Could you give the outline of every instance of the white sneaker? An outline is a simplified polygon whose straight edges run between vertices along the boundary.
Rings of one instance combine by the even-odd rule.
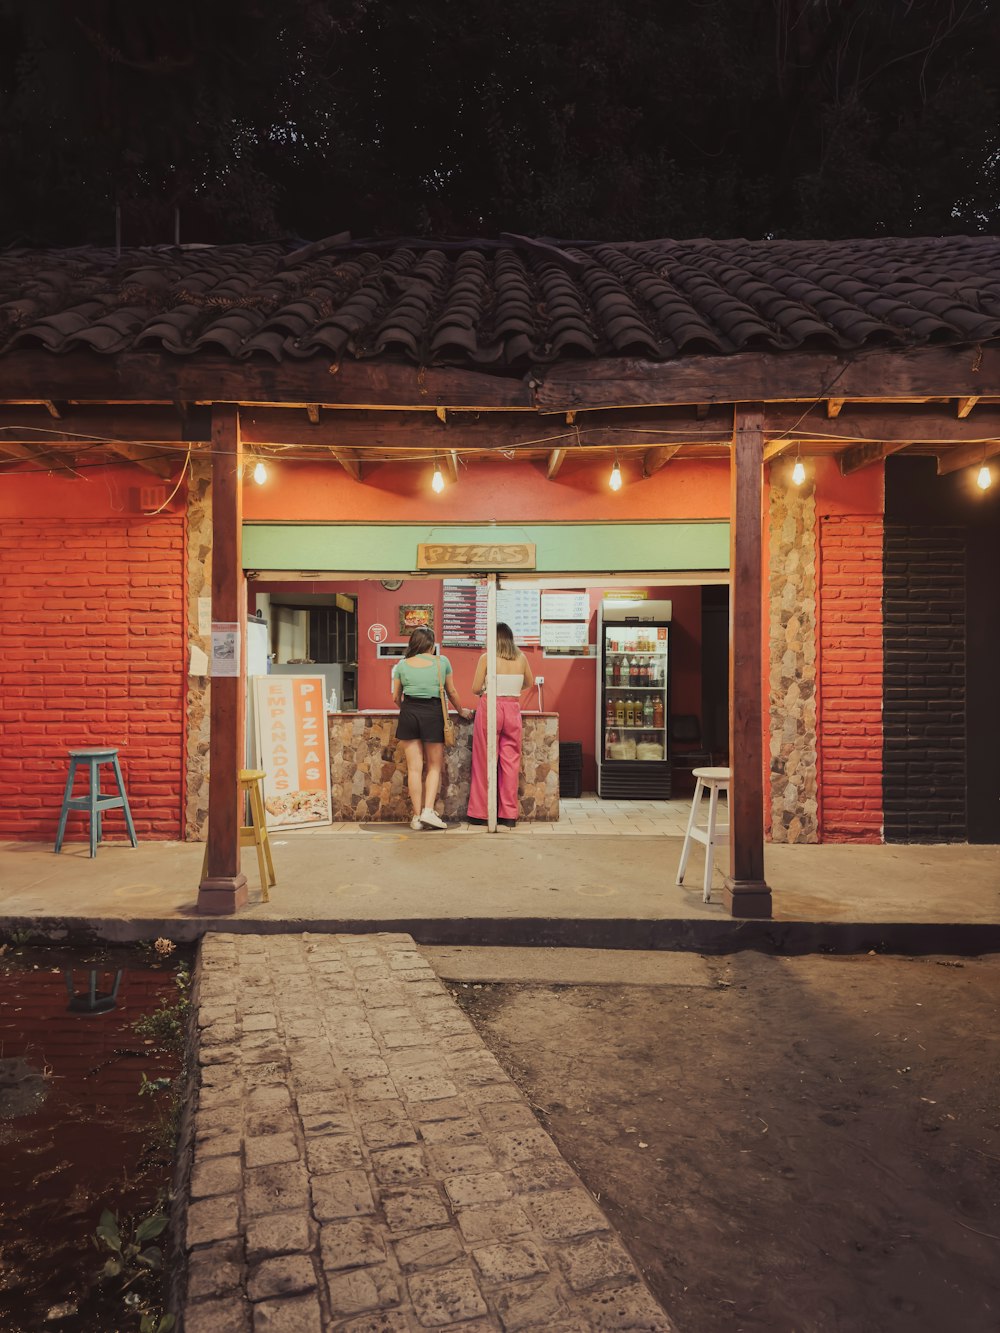
[[[414,815],[410,821],[410,828],[415,831],[423,831],[423,825],[419,816]]]
[[[421,812],[419,819],[419,823],[427,827],[438,829],[447,829],[447,824],[432,809],[426,808]]]

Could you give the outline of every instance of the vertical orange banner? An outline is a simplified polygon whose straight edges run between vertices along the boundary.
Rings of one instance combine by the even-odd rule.
[[[331,822],[330,771],[328,739],[322,677],[270,676],[254,678],[255,711],[259,764],[264,773],[264,802],[269,828],[290,827]]]

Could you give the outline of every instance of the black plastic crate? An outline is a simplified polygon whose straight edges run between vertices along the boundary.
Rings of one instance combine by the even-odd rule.
[[[559,742],[559,758],[560,772],[569,771],[582,771],[583,753],[582,742]]]

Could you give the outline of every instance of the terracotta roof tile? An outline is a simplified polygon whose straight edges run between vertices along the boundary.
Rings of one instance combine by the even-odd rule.
[[[500,241],[364,243],[338,236],[305,248],[287,244],[169,247],[122,252],[85,248],[57,251],[10,250],[0,255],[0,352],[34,346],[60,353],[82,348],[109,355],[136,349],[268,358],[401,356],[413,361],[504,368],[567,357],[638,356],[653,359],[804,347],[854,351],[868,345],[975,342],[1000,335],[1000,239],[989,237],[916,238],[844,241],[663,241],[566,245],[509,236]]]

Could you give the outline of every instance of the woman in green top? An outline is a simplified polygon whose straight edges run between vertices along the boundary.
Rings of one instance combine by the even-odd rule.
[[[455,689],[451,664],[445,656],[434,657],[434,634],[426,628],[416,628],[411,634],[406,655],[392,668],[392,698],[400,709],[396,735],[403,744],[407,767],[408,786],[413,812],[410,825],[413,830],[428,828],[443,829],[447,826],[434,809],[440,785],[444,754],[444,725],[440,691],[442,683],[447,696],[463,719],[472,715],[461,706]]]

